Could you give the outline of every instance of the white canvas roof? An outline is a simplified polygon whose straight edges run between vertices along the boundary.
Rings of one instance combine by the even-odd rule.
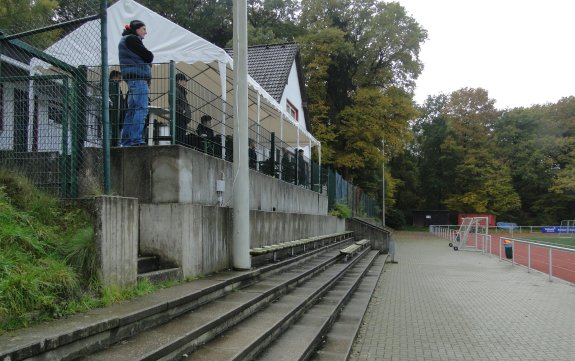
[[[145,46],[154,53],[154,63],[168,63],[175,60],[177,68],[227,102],[233,105],[233,60],[224,50],[156,13],[133,0],[120,0],[108,8],[107,34],[108,38],[108,65],[119,65],[118,45],[125,24],[134,19],[142,20],[146,25],[148,33],[144,42]],[[315,138],[291,119],[274,99],[249,76],[250,99],[258,99],[268,105],[259,109],[256,101],[250,101],[249,117],[251,125],[257,121],[256,114],[266,122],[259,122],[269,131],[283,136],[283,141],[293,146],[299,145],[303,146],[320,144]],[[100,20],[93,20],[84,24],[48,48],[46,52],[68,64],[75,66],[84,65],[90,66],[94,65],[95,54],[101,54],[100,38],[89,35],[100,31]],[[32,69],[48,68],[47,64],[35,58],[31,64]]]

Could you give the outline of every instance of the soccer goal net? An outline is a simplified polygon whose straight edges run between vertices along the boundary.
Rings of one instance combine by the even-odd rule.
[[[559,229],[559,237],[562,238],[571,238],[575,237],[575,220],[561,220],[561,225]]]
[[[488,217],[470,217],[468,218],[462,218],[459,230],[456,235],[455,240],[452,245],[454,250],[461,250],[484,251],[486,248],[489,240],[488,231]]]

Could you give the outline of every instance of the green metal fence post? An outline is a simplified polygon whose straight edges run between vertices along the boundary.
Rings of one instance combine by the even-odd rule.
[[[328,209],[331,210],[334,208],[336,201],[336,178],[335,173],[332,168],[328,168],[328,180],[327,184],[328,202]]]
[[[111,171],[110,158],[111,130],[109,118],[109,83],[108,64],[107,13],[107,0],[100,0],[101,38],[101,63],[102,61],[101,72],[102,98],[101,100],[103,129],[103,144],[104,162],[103,166],[104,180],[104,190],[105,194],[109,194],[111,191]]]
[[[63,78],[64,92],[63,106],[62,129],[62,144],[60,162],[60,169],[59,173],[61,185],[61,196],[65,197],[69,196],[68,177],[69,160],[68,153],[69,121],[71,113],[68,105],[71,94],[69,87],[68,78]]]
[[[271,169],[270,170],[271,174],[269,174],[273,177],[276,177],[276,173],[275,171],[276,167],[275,154],[275,132],[271,132],[270,160],[270,165]]]
[[[176,116],[176,82],[175,78],[176,74],[176,68],[175,63],[172,59],[169,64],[169,91],[170,121],[170,125],[171,145],[176,144],[176,120],[175,122]],[[203,152],[207,152],[207,142]]]
[[[87,88],[87,68],[84,66],[80,66],[77,71],[74,72],[74,85],[73,108],[72,129],[72,146],[71,175],[71,182],[70,197],[78,197],[78,175],[82,157],[83,148],[86,137],[86,124],[85,120],[86,114]]]

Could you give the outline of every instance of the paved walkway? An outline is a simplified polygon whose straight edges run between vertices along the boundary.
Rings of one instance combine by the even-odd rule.
[[[548,276],[535,272],[527,273],[525,268],[512,265],[495,257],[467,251],[456,252],[447,246],[448,242],[426,233],[398,232],[395,238],[397,242],[395,261],[399,264],[387,264],[380,278],[349,360],[505,360],[529,361],[534,360],[575,360],[575,287],[561,281],[549,282]]]

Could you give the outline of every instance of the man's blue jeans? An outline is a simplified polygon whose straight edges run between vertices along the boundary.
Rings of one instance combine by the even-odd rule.
[[[147,80],[127,80],[129,90],[128,93],[128,109],[125,116],[122,128],[121,142],[121,146],[131,146],[144,144],[143,131],[145,125],[145,121],[148,111],[148,98],[149,90]]]

